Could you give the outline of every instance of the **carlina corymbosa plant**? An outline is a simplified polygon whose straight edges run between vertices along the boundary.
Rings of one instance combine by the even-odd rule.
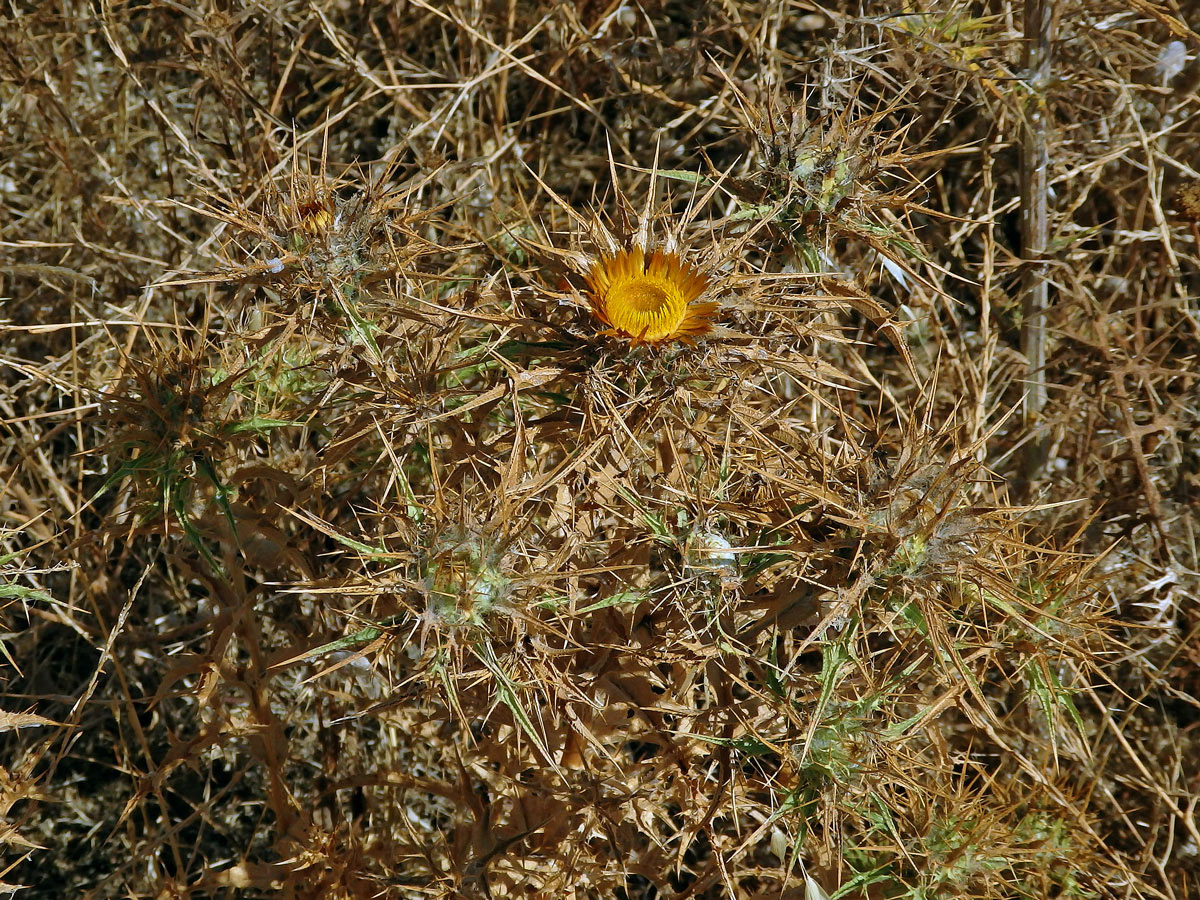
[[[1153,900],[1200,899],[1200,316],[1200,4],[1149,0],[846,3],[653,0],[296,0],[269,2],[5,2],[0,20],[0,691],[0,894],[26,900]]]

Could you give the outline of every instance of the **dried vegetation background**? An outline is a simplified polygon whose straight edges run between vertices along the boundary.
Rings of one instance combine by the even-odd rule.
[[[0,471],[3,880],[29,898],[888,898],[1195,897],[1200,895],[1200,607],[1197,603],[1200,416],[1199,207],[1196,9],[1150,0],[1064,0],[1051,8],[957,2],[827,9],[795,0],[270,2],[7,2],[0,23]],[[709,336],[646,347],[602,331],[577,275],[604,235],[671,247],[708,273],[720,311]]]

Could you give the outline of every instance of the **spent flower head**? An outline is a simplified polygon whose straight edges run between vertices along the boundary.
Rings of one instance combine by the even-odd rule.
[[[294,150],[292,171],[283,177],[269,176],[254,192],[244,197],[212,196],[202,212],[230,226],[221,253],[225,263],[220,271],[171,283],[221,282],[270,283],[285,314],[305,307],[341,328],[350,321],[358,332],[368,332],[367,311],[373,302],[392,307],[395,296],[412,296],[425,259],[438,249],[418,228],[430,222],[430,210],[421,209],[415,198],[432,174],[403,181],[394,162],[382,166],[373,178],[354,165],[336,176],[329,174],[323,158],[318,167],[299,162],[300,151]]]

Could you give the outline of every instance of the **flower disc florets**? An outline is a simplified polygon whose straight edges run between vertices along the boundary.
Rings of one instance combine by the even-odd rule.
[[[719,307],[715,302],[694,303],[712,285],[710,278],[674,253],[657,250],[647,255],[643,248],[636,246],[597,258],[584,275],[587,286],[587,299],[595,315],[616,333],[632,338],[637,343],[655,344],[678,339],[687,341],[710,330],[712,317]]]

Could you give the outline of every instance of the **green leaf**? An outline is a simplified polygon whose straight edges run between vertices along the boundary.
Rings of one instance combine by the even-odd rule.
[[[299,424],[293,421],[255,416],[243,421],[231,424],[223,429],[224,433],[231,435],[250,433],[262,434],[274,428],[287,427]]]
[[[494,677],[500,701],[509,709],[520,728],[541,753],[543,757],[552,767],[554,762],[549,751],[520,702],[515,684],[502,669],[489,642],[484,642],[476,645],[477,655]]]
[[[52,598],[48,593],[32,588],[9,583],[0,583],[0,599],[18,599],[22,601],[36,601],[46,603],[52,603]]]
[[[695,738],[707,743],[729,748],[750,757],[755,757],[777,752],[777,750],[756,737],[749,735],[738,738],[726,738],[692,733],[676,732],[681,735]]]
[[[873,884],[885,881],[891,881],[892,877],[889,873],[892,863],[886,863],[873,869],[859,873],[852,879],[843,885],[830,896],[830,900],[839,900],[843,897],[860,894],[861,889]]]
[[[691,184],[708,187],[716,183],[707,176],[687,170],[669,169],[667,170],[657,170],[657,175],[671,180],[683,181]]]
[[[376,360],[382,361],[382,355],[372,333],[380,330],[379,326],[363,318],[354,307],[353,302],[357,295],[357,287],[347,285],[339,295],[340,306],[350,319],[353,324],[352,333],[371,349],[375,356]]]
[[[747,580],[760,573],[775,563],[787,561],[793,559],[793,555],[789,553],[763,553],[752,556],[743,570],[743,577]]]
[[[607,608],[620,605],[636,606],[648,600],[648,596],[644,592],[636,591],[625,591],[617,593],[581,609],[577,610],[577,615],[586,615]]]
[[[363,553],[369,556],[373,556],[394,557],[396,555],[390,553],[383,547],[372,546],[355,540],[339,533],[331,529],[322,529],[323,532],[340,544]]]
[[[751,219],[759,219],[774,214],[775,210],[774,206],[766,204],[757,204],[742,208],[728,216],[728,221],[732,222],[743,221]]]
[[[379,637],[385,632],[380,626],[371,625],[360,629],[353,633],[313,649],[300,656],[297,660],[308,660],[335,651],[364,646]]]

